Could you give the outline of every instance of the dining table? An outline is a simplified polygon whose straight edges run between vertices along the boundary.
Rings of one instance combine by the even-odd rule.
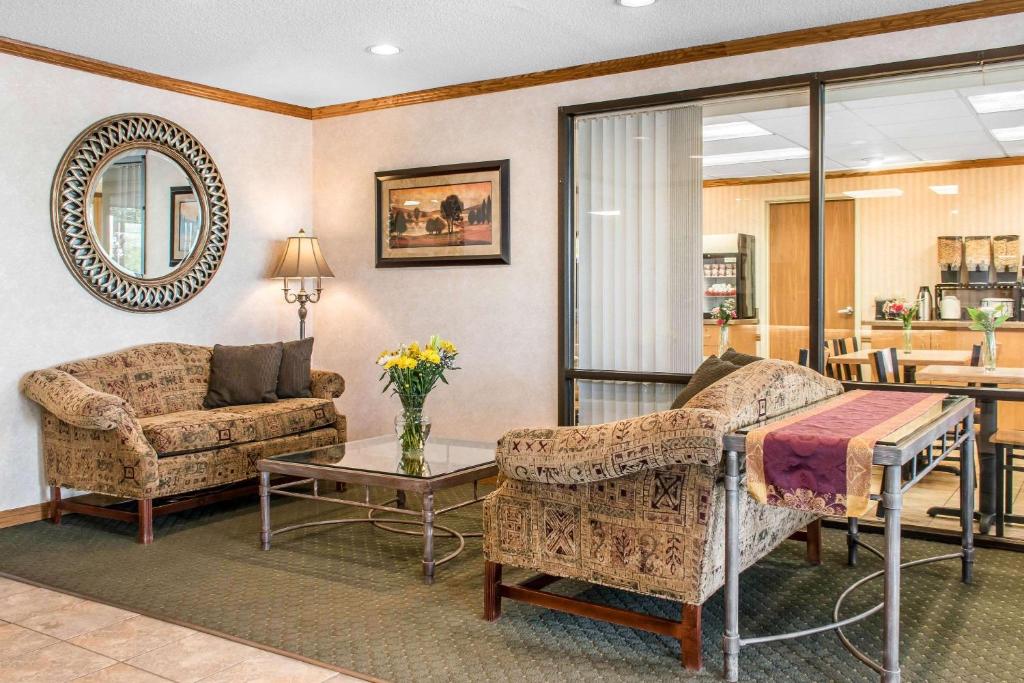
[[[904,381],[908,383],[913,383],[918,375],[917,367],[940,366],[970,366],[972,353],[970,350],[941,349],[917,349],[907,352],[897,349],[897,360],[899,365],[903,367]],[[862,349],[854,352],[828,356],[827,363],[834,365],[862,365],[871,363],[871,349]]]
[[[999,470],[992,438],[998,427],[998,410],[997,399],[983,398],[976,401],[980,412],[978,421],[979,431],[977,443],[979,470],[979,508],[976,514],[979,524],[979,532],[987,534],[996,516]],[[996,387],[1010,385],[1024,385],[1024,367],[997,367],[990,370],[976,366],[954,366],[934,364],[920,367],[917,372],[917,381],[941,384],[962,384],[985,387]],[[959,516],[959,509],[937,507],[929,509],[928,515]]]

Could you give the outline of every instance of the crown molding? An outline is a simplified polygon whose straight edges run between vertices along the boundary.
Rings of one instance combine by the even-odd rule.
[[[875,169],[827,171],[824,176],[827,180],[858,177],[958,170],[964,170],[1024,165],[1024,156],[1011,156],[946,162],[924,163],[914,165],[887,167]],[[703,188],[742,186],[748,185],[808,181],[810,176],[806,173],[766,176],[754,176],[703,180]]]
[[[312,119],[312,108],[287,103],[143,71],[0,36],[0,52],[20,57],[165,90],[239,106],[305,119]]]
[[[817,27],[796,30],[573,66],[422,90],[400,94],[312,108],[312,118],[316,120],[385,109],[480,95],[681,64],[896,32],[1024,12],[1024,0],[982,0],[973,2]]]
[[[1024,0],[979,0],[973,2],[817,27],[795,30],[523,74],[439,87],[381,97],[310,108],[165,76],[0,36],[0,52],[64,67],[192,96],[303,119],[324,119],[379,110],[493,93],[668,66],[810,45],[975,20],[1024,12]]]

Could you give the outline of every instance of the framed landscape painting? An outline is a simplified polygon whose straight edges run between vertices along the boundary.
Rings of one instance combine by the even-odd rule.
[[[510,264],[509,221],[509,160],[492,161],[381,172],[376,174],[376,267],[384,267],[489,264]]]

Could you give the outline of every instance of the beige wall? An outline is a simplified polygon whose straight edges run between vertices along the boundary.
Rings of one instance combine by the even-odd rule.
[[[493,439],[513,426],[554,424],[556,420],[557,360],[557,110],[559,106],[836,68],[1016,44],[1024,33],[1024,14],[1009,17],[765,53],[315,121],[314,126],[314,209],[316,225],[337,277],[319,306],[321,357],[346,375],[348,390],[339,402],[350,419],[350,435],[359,438],[391,429],[397,401],[381,394],[373,361],[377,351],[401,341],[441,333],[454,339],[463,348],[462,371],[454,375],[452,385],[441,387],[427,404],[437,433]],[[374,269],[374,171],[503,158],[511,159],[512,266]]]
[[[988,235],[1024,233],[1024,165],[987,168],[891,174],[829,179],[826,186],[828,197],[842,197],[846,191],[888,188],[900,188],[904,194],[898,197],[856,199],[858,320],[873,317],[874,296],[913,298],[921,285],[935,286],[939,276],[935,239],[941,235]],[[742,232],[755,235],[757,246],[758,303],[763,319],[767,319],[768,202],[807,198],[807,182],[782,182],[705,188],[704,197],[704,229],[706,233]],[[959,195],[937,195],[928,188],[932,185],[959,185]]]
[[[19,394],[17,383],[24,372],[145,342],[164,341],[241,344],[296,336],[295,309],[282,303],[278,285],[263,276],[273,244],[311,221],[311,124],[305,121],[179,95],[0,54],[0,150],[0,220],[4,237],[2,276],[5,291],[0,301],[4,352],[0,358],[0,509],[20,507],[47,499],[42,479],[38,408]],[[106,116],[125,112],[144,112],[164,116],[186,127],[207,147],[222,173],[230,201],[231,230],[224,263],[207,288],[188,304],[168,312],[149,314],[130,313],[106,306],[80,286],[62,262],[52,236],[50,224],[50,189],[54,171],[68,144],[87,126]]]

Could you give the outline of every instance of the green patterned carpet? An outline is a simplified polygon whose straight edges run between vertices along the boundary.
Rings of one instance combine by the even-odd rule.
[[[363,524],[306,529],[275,537],[272,551],[258,549],[258,506],[248,502],[222,505],[159,519],[155,544],[146,548],[135,543],[133,526],[70,514],[61,528],[42,522],[0,530],[0,571],[130,609],[187,622],[398,683],[409,681],[676,681],[680,679],[717,680],[721,666],[722,592],[704,606],[704,673],[688,676],[678,664],[678,645],[666,638],[506,601],[502,618],[493,624],[482,621],[482,559],[479,539],[469,539],[465,553],[438,569],[436,584],[425,587],[419,575],[420,544],[415,538],[387,533]],[[960,585],[958,563],[948,561],[911,569],[904,574],[903,625],[904,679],[910,681],[1018,681],[1024,666],[1024,648],[1019,647],[1024,609],[1024,556],[1011,552],[978,550],[975,585]],[[835,595],[856,578],[880,567],[866,552],[859,568],[846,568],[844,536],[828,530],[823,566],[810,568],[803,561],[803,545],[789,541],[743,576],[741,622],[744,635],[810,627],[829,619]],[[875,681],[874,673],[853,659],[831,634],[747,648],[740,656],[745,681]],[[598,602],[678,618],[678,608],[666,601],[562,581],[556,588]],[[279,498],[272,509],[275,526],[337,514],[335,506]],[[880,617],[848,629],[852,638],[871,654],[880,651]],[[950,546],[907,539],[903,548],[906,559],[951,552]],[[478,506],[440,519],[467,532],[479,526]],[[876,582],[851,598],[846,615],[877,601],[882,586]],[[451,540],[440,540],[439,552],[453,547]],[[523,575],[506,570],[507,581]]]

